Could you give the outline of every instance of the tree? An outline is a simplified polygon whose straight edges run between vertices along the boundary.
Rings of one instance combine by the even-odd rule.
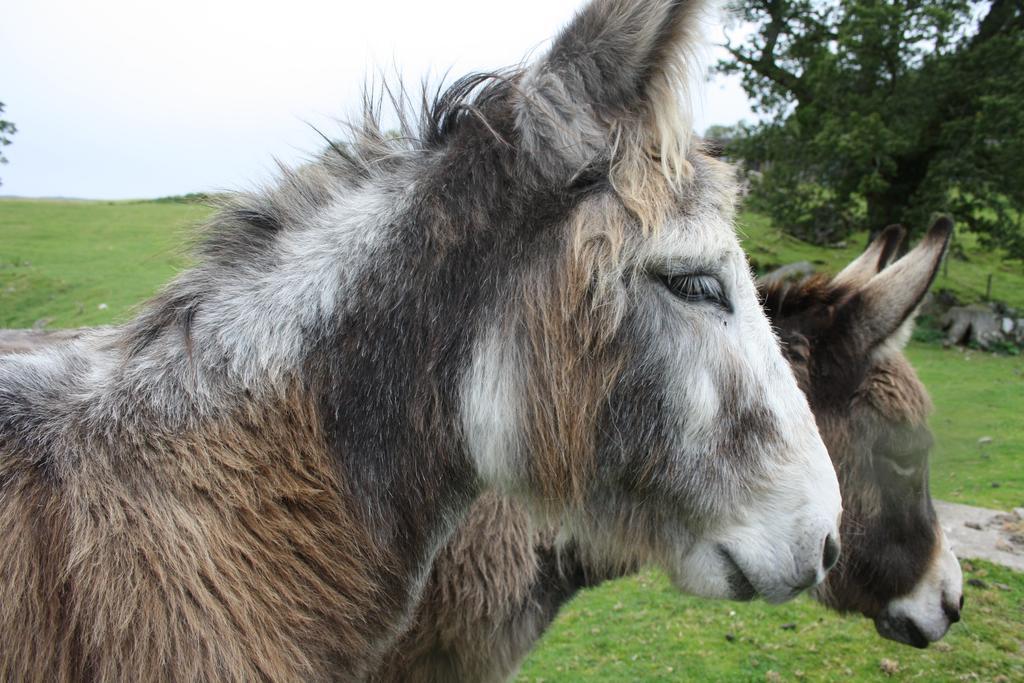
[[[933,212],[948,212],[992,243],[1008,248],[1014,256],[1024,256],[1021,220],[1024,209],[1024,67],[1024,11],[1019,0],[749,0],[737,9],[740,18],[756,27],[754,38],[743,44],[727,43],[730,58],[717,64],[722,73],[738,73],[764,122],[745,128],[731,151],[758,164],[763,174],[754,188],[754,200],[794,233],[821,243],[842,238],[854,228],[868,226],[874,232],[897,221],[920,230]]]
[[[8,163],[6,157],[2,154],[2,149],[11,143],[10,136],[17,132],[15,125],[11,122],[0,119],[0,164],[4,164]],[[4,104],[0,101],[0,115],[4,110]]]

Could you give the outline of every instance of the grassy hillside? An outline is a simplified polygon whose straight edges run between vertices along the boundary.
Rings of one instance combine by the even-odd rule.
[[[0,327],[29,327],[42,319],[55,328],[106,324],[124,319],[135,305],[149,297],[184,264],[182,248],[191,226],[210,213],[206,208],[185,204],[142,202],[107,202],[0,200]]]
[[[678,595],[659,573],[647,573],[584,593],[567,608],[522,671],[520,681],[720,680],[731,681],[818,680],[1024,680],[1024,576],[980,562],[968,562],[968,576],[983,581],[967,587],[965,618],[942,643],[922,652],[879,639],[866,619],[834,616],[806,598],[781,606],[700,601]],[[183,248],[194,225],[208,215],[208,209],[188,204],[141,202],[58,202],[0,200],[0,327],[25,327],[46,319],[53,328],[119,322],[185,264]],[[1024,359],[942,349],[913,343],[907,352],[937,404],[932,422],[937,442],[932,461],[932,487],[937,496],[955,501],[1006,508],[1024,505],[1024,419]],[[743,215],[744,246],[760,269],[804,259],[826,271],[837,272],[861,250],[865,237],[858,234],[842,249],[819,249],[781,234],[759,215]],[[960,236],[968,260],[951,262],[948,276],[940,275],[938,284],[971,301],[980,296],[988,273],[996,273],[993,294],[1024,310],[1024,266],[1004,263]],[[977,443],[987,435],[992,443]]]

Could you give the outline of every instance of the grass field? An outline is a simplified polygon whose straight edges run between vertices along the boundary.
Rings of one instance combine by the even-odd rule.
[[[987,588],[966,587],[964,622],[955,625],[945,639],[923,651],[880,639],[868,619],[834,615],[806,597],[778,606],[700,600],[679,595],[662,575],[652,572],[610,583],[582,594],[569,604],[520,672],[519,682],[562,681],[740,681],[805,680],[1024,681],[1024,575],[981,562],[968,561],[966,577],[980,579]],[[882,673],[883,659],[897,666],[892,674]]]
[[[981,562],[965,562],[966,575],[982,582],[966,588],[965,620],[941,643],[922,653],[878,638],[867,619],[832,615],[806,598],[781,606],[702,601],[678,595],[658,573],[647,573],[586,592],[568,606],[521,672],[521,681],[723,680],[728,681],[801,680],[1024,680],[1024,576]],[[142,202],[67,202],[0,200],[0,327],[26,327],[45,320],[52,328],[118,323],[186,263],[182,247],[194,226],[209,210],[190,204]],[[932,488],[938,498],[1002,508],[1024,505],[1024,359],[949,350],[915,342],[907,351],[937,405],[932,422],[937,442],[932,461]],[[958,236],[968,260],[951,262],[948,277],[941,274],[938,283],[969,302],[981,296],[988,273],[994,273],[994,295],[1024,310],[1024,268],[975,247],[969,236]],[[806,259],[833,273],[852,259],[864,244],[864,235],[854,236],[844,249],[819,249],[778,233],[759,215],[743,216],[744,246],[760,268]],[[992,443],[977,443],[987,435]]]
[[[58,328],[106,324],[124,319],[135,305],[149,297],[185,263],[183,246],[194,224],[210,213],[208,208],[186,204],[143,202],[81,202],[14,200],[0,200],[0,327],[29,327],[39,321],[48,321],[50,327]]]

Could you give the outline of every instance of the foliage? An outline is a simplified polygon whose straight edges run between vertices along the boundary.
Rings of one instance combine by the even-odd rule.
[[[933,212],[949,212],[993,244],[1001,245],[1018,257],[1024,256],[1024,167],[1019,163],[1024,147],[1024,9],[1015,0],[752,0],[736,7],[740,18],[756,27],[752,40],[726,46],[731,56],[717,65],[720,72],[741,74],[744,87],[764,121],[737,130],[744,135],[733,144],[734,152],[753,163],[763,175],[755,185],[755,205],[799,236],[822,244],[841,239],[858,226],[875,232],[896,221],[921,231]]]
[[[2,152],[3,148],[11,144],[10,136],[16,133],[17,129],[14,123],[0,119],[0,164],[4,164],[9,163]],[[3,113],[5,106],[3,102],[0,102],[0,114]]]
[[[194,192],[181,195],[174,195],[161,197],[151,200],[154,203],[165,204],[169,203],[207,205],[214,203],[216,199],[216,195],[204,192]]]

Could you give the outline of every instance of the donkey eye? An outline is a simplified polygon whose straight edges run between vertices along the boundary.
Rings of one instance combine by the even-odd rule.
[[[896,454],[889,454],[885,459],[891,469],[898,475],[904,477],[910,477],[917,473],[927,455],[927,452],[919,452],[913,451]]]
[[[685,274],[671,276],[663,275],[662,280],[671,293],[681,300],[692,303],[706,302],[713,303],[728,312],[732,311],[731,305],[725,295],[723,287],[718,278],[708,274]]]

